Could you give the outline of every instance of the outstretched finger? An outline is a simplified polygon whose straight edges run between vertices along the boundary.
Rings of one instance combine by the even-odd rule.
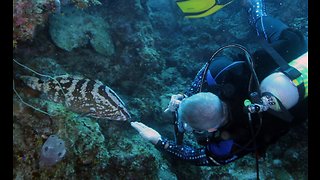
[[[141,125],[137,122],[132,122],[130,123],[132,127],[136,129],[136,130],[140,132],[141,130]]]
[[[133,127],[140,132],[145,130],[145,129],[149,127],[143,124],[144,123],[136,122],[131,122],[131,126]]]

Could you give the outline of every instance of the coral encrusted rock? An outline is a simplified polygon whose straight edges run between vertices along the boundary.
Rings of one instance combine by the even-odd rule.
[[[110,56],[115,53],[114,46],[108,31],[109,27],[108,23],[100,16],[97,14],[93,14],[88,11],[79,9],[72,7],[64,7],[61,13],[52,15],[49,20],[49,31],[51,38],[56,45],[61,48],[67,51],[70,51],[76,48],[83,47],[89,44],[99,53],[106,56]]]

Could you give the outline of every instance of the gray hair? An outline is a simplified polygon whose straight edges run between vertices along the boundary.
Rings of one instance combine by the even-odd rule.
[[[180,104],[178,110],[178,120],[188,123],[191,127],[196,129],[203,130],[213,128],[217,128],[223,125],[226,118],[226,107],[224,103],[219,99],[219,97],[212,93],[208,92],[201,92],[184,99]]]

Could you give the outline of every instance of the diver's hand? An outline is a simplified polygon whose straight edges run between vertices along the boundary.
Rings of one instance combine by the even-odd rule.
[[[184,95],[180,94],[176,94],[178,95],[173,95],[172,94],[171,99],[168,106],[164,112],[165,112],[165,113],[169,111],[171,112],[175,112],[181,102],[181,101],[184,97]]]
[[[142,123],[138,122],[131,122],[131,126],[137,130],[143,138],[151,142],[155,145],[156,145],[161,138],[161,136],[158,132],[151,128],[147,126]]]

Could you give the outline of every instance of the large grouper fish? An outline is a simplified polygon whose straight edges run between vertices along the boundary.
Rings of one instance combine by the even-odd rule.
[[[112,89],[105,85],[100,81],[96,80],[92,80],[76,76],[66,75],[54,78],[45,80],[32,76],[20,76],[19,78],[28,86],[34,90],[40,91],[47,99],[59,103],[65,103],[68,108],[73,111],[79,113],[83,115],[84,114],[91,117],[112,120],[125,121],[130,119],[131,117],[128,111],[125,107],[124,103],[119,97]]]

